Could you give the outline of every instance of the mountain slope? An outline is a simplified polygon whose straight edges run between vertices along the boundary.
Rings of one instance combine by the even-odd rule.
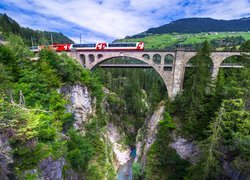
[[[159,27],[153,28],[151,28],[144,32],[137,35],[131,36],[134,37],[143,37],[149,34],[163,34],[176,32],[177,33],[191,33],[212,32],[229,32],[236,31],[234,32],[245,31],[250,31],[250,17],[246,18],[245,18],[234,20],[218,20],[210,18],[192,18],[180,19]]]
[[[20,35],[28,45],[31,45],[31,39],[33,40],[33,44],[36,45],[47,44],[51,44],[51,35],[53,38],[53,43],[73,43],[73,41],[67,37],[62,34],[63,33],[51,32],[45,31],[33,30],[29,28],[24,28],[19,25],[16,21],[9,17],[5,14],[1,14],[0,12],[0,31],[1,31],[5,34],[7,34],[12,33],[16,35]]]

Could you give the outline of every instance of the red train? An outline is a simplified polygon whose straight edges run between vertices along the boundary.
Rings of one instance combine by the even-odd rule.
[[[124,42],[108,43],[102,42],[104,43],[98,43],[80,44],[55,44],[47,46],[34,46],[29,49],[34,52],[38,52],[42,49],[49,48],[47,49],[52,49],[58,52],[65,51],[90,51],[88,50],[96,51],[115,50],[123,50],[128,51],[126,50],[140,51],[144,50],[144,42]]]
[[[71,44],[53,44],[53,49],[58,52],[65,51],[70,51],[70,48]]]
[[[71,44],[70,49],[70,51],[77,51],[92,50],[96,51],[105,50],[144,50],[144,43],[142,42],[117,42],[115,43],[102,43],[84,44]]]

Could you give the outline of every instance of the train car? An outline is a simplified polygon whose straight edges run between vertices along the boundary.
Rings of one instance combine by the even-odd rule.
[[[114,43],[99,43],[81,44],[71,44],[69,49],[72,51],[90,51],[88,50],[95,51],[112,50],[123,50],[127,51],[131,50],[138,51],[144,50],[144,42],[118,42]]]
[[[42,49],[44,49],[48,50],[52,50],[52,51],[56,49],[52,46],[54,45],[42,45],[40,46],[42,51]]]
[[[140,51],[144,50],[144,42],[122,42],[110,43],[100,42],[102,43],[97,43],[79,44],[58,44],[48,45],[34,46],[29,49],[34,52],[38,52],[43,49],[55,50],[56,52],[69,51],[103,51],[108,50],[106,51],[113,50],[132,51]]]
[[[41,51],[41,46],[33,46],[29,48],[30,50],[31,51],[35,53],[39,53],[37,52]]]
[[[53,48],[56,52],[69,51],[70,51],[70,48],[71,44],[53,44]]]
[[[84,51],[89,50],[87,51],[91,50],[96,51],[103,50],[107,47],[107,43],[92,43],[88,44],[71,44],[69,49],[72,51]]]
[[[115,43],[108,43],[106,48],[104,49],[107,50],[144,50],[144,42],[117,42]]]

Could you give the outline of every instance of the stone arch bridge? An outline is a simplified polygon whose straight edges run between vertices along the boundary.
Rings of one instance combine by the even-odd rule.
[[[168,96],[172,99],[181,91],[184,79],[185,67],[188,66],[188,61],[198,53],[196,52],[187,52],[182,49],[178,49],[172,52],[158,51],[83,51],[69,52],[70,56],[76,59],[85,67],[91,70],[106,60],[114,58],[127,57],[139,60],[145,63],[136,67],[151,67],[156,70],[163,80],[166,86],[168,92]],[[239,56],[242,54],[239,52],[211,52],[211,58],[213,62],[212,77],[214,79],[218,75],[219,69],[222,65],[222,61],[227,58],[231,56]],[[224,64],[224,67],[241,67],[241,66],[234,64]],[[134,67],[136,65],[130,64],[123,64],[122,66],[130,67]],[[118,64],[113,66],[111,67],[118,67]]]

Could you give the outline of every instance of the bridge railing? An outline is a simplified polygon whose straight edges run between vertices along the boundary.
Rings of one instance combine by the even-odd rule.
[[[151,68],[152,66],[148,64],[126,64],[121,63],[117,64],[101,64],[98,66],[103,67],[125,67],[123,68],[129,67],[134,68],[132,67],[137,68],[135,67],[142,68]],[[220,66],[220,67],[225,68],[240,68],[244,67],[244,65],[240,63],[222,63]],[[167,67],[173,67],[173,64],[164,64],[164,68]],[[189,63],[184,67],[193,67],[193,65]]]
[[[243,63],[223,63],[219,66],[222,67],[236,67],[234,68],[239,67],[244,67]]]

